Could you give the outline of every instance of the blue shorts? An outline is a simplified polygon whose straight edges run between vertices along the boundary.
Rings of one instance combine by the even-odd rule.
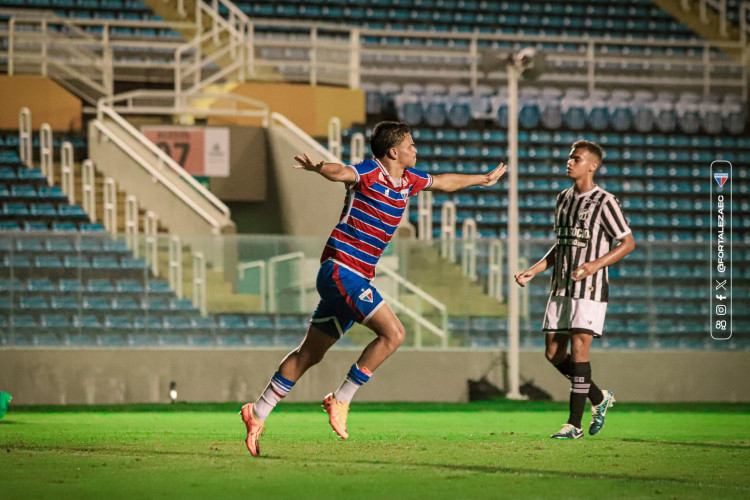
[[[335,338],[339,338],[351,327],[354,322],[365,324],[378,309],[385,303],[376,289],[372,286],[368,280],[339,264],[329,260],[322,264],[317,277],[316,286],[321,298],[312,316],[311,323],[325,333]]]

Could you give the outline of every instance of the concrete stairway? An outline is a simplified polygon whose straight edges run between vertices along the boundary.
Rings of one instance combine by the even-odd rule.
[[[440,256],[437,248],[424,245],[411,245],[408,254],[408,279],[443,303],[447,305],[449,316],[505,316],[507,312],[507,305],[499,302],[485,294],[483,287],[479,284],[462,275],[460,264],[452,264]]]

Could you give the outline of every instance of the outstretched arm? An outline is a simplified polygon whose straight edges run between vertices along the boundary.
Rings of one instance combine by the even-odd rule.
[[[557,246],[555,244],[540,261],[530,268],[519,272],[514,275],[517,284],[522,287],[536,275],[550,268],[554,267]]]
[[[486,174],[443,174],[434,176],[432,185],[427,189],[433,192],[433,190],[449,192],[472,186],[479,186],[488,187],[494,185],[498,180],[506,171],[506,167],[502,162],[493,170]]]
[[[335,163],[327,163],[323,161],[315,164],[305,152],[303,155],[296,155],[295,160],[299,163],[293,166],[297,169],[302,169],[318,173],[327,179],[336,182],[352,183],[356,181],[356,173],[350,168],[341,164]]]
[[[620,240],[618,245],[603,256],[593,261],[587,262],[572,272],[572,277],[575,281],[579,281],[596,272],[602,268],[613,264],[622,259],[634,249],[634,239],[632,233],[627,235]]]

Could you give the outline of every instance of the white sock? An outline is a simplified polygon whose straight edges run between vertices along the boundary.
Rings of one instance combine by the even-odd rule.
[[[355,362],[350,369],[348,374],[341,386],[334,394],[334,398],[339,401],[350,402],[358,389],[369,380],[372,374],[365,366],[361,370]]]
[[[277,372],[275,372],[268,385],[253,406],[254,413],[257,419],[263,423],[279,401],[284,398],[294,385],[295,383],[286,379]]]

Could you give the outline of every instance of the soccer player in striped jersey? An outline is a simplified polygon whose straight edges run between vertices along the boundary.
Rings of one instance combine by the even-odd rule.
[[[556,234],[556,243],[539,262],[515,275],[516,282],[522,287],[537,274],[553,267],[551,288],[543,325],[545,334],[546,358],[572,382],[569,421],[551,438],[574,439],[583,437],[581,422],[587,397],[592,401],[592,418],[588,433],[595,435],[603,428],[606,411],[615,401],[611,392],[600,390],[592,380],[589,358],[589,350],[594,337],[601,337],[609,295],[608,267],[623,258],[634,249],[634,240],[617,199],[611,194],[595,185],[593,178],[603,159],[602,149],[595,143],[581,140],[573,143],[567,164],[567,173],[574,185],[558,194],[556,206],[554,230]]]
[[[410,198],[422,190],[438,190],[448,192],[472,186],[493,186],[507,169],[502,163],[489,173],[473,175],[455,174],[432,175],[415,169],[417,151],[407,124],[398,122],[381,122],[374,127],[370,143],[373,157],[355,165],[315,162],[305,154],[296,156],[296,168],[318,173],[330,181],[345,183],[346,192],[343,211],[324,248],[316,285],[321,298],[301,345],[287,355],[256,402],[242,407],[241,414],[247,430],[246,444],[253,457],[259,454],[258,440],[265,428],[264,423],[271,411],[309,368],[321,361],[327,351],[357,321],[375,332],[375,338],[365,349],[350,369],[339,389],[325,397],[323,405],[333,429],[343,440],[348,438],[346,423],[350,402],[358,388],[368,381],[373,373],[404,341],[405,329],[370,281],[375,276],[375,266],[398,226]]]

